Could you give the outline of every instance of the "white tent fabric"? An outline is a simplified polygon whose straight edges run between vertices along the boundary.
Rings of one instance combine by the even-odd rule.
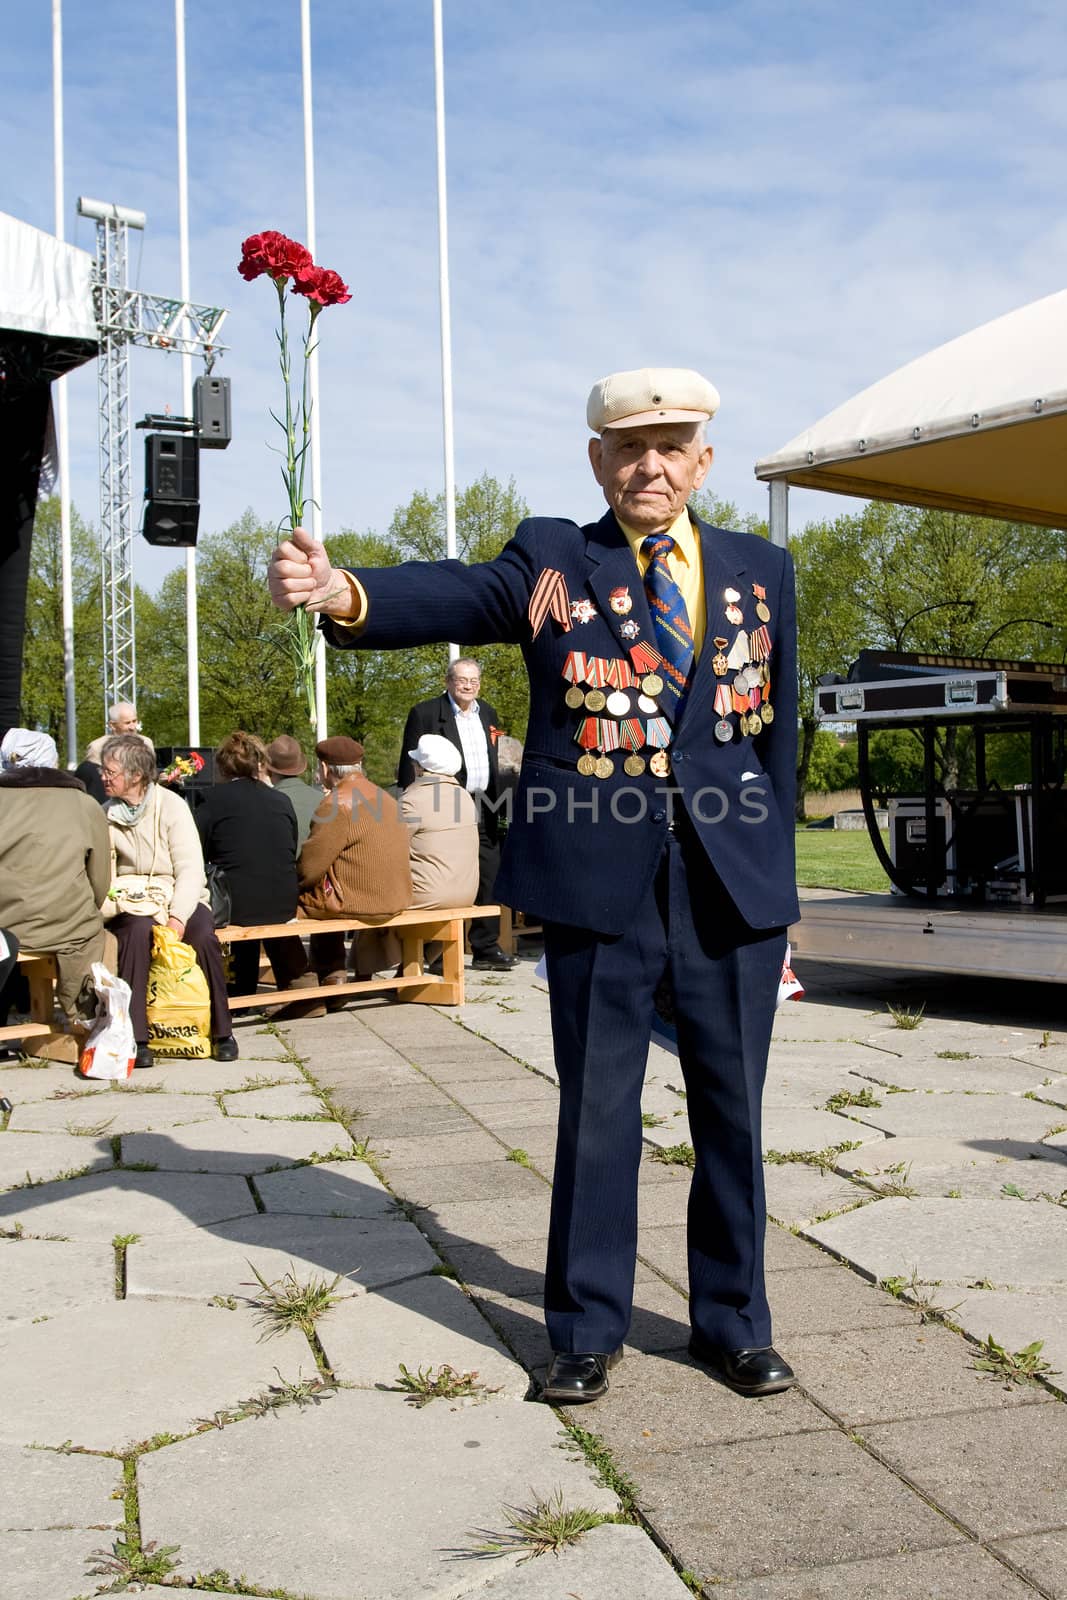
[[[1067,291],[1062,291],[1011,312],[918,358],[853,397],[755,466],[756,477],[853,495],[941,507],[1054,526],[1067,524]]]
[[[96,343],[98,335],[90,282],[94,259],[89,253],[67,244],[7,214],[0,212],[0,325],[2,329],[63,339],[84,339]]]

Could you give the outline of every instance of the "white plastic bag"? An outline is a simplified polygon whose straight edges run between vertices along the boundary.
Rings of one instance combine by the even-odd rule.
[[[93,982],[98,998],[97,1016],[79,1057],[79,1073],[86,1078],[117,1080],[128,1079],[132,1073],[137,1050],[129,1009],[131,990],[126,982],[112,975],[102,963],[93,963],[91,970]]]
[[[786,1000],[799,1000],[805,995],[805,990],[793,971],[791,967],[791,946],[787,944],[779,986],[776,1005],[780,1006]]]

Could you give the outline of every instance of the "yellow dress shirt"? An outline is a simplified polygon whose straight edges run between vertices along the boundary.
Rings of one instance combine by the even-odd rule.
[[[705,633],[706,613],[699,539],[687,509],[683,509],[667,532],[674,541],[674,548],[667,557],[668,567],[681,592],[688,612],[694,640],[694,660],[699,659]],[[358,612],[359,621],[354,623],[347,618],[333,617],[341,626],[360,629],[365,623],[369,602],[364,588],[352,574],[344,572],[352,597],[351,612]],[[647,534],[620,522],[643,580],[649,561],[639,548]]]
[[[694,660],[699,658],[706,629],[706,613],[699,537],[687,509],[683,509],[671,527],[665,531],[674,541],[674,547],[666,559],[672,577],[678,586],[686,605],[694,640]],[[643,580],[649,564],[649,558],[641,553],[641,545],[647,534],[620,522],[620,526],[630,546]]]

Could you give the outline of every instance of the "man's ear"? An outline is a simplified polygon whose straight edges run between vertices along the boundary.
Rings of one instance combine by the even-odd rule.
[[[598,436],[593,436],[588,443],[588,454],[594,476],[598,484],[603,485],[603,480],[601,468],[602,464],[602,439]]]
[[[712,464],[714,451],[712,446],[706,444],[700,453],[694,487],[700,488],[705,481]]]

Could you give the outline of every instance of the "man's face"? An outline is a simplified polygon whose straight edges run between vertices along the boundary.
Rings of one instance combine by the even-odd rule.
[[[449,672],[447,682],[449,691],[457,705],[464,711],[469,710],[477,698],[480,690],[480,674],[476,669],[465,664],[457,664],[457,670]]]
[[[130,734],[138,731],[140,726],[135,706],[130,705],[124,705],[116,708],[115,714],[110,723],[112,730],[117,734]]]
[[[618,520],[646,533],[659,532],[669,527],[681,512],[692,492],[703,485],[712,461],[712,447],[702,444],[699,423],[669,423],[625,428],[610,428],[589,441],[589,455],[593,472]]]

